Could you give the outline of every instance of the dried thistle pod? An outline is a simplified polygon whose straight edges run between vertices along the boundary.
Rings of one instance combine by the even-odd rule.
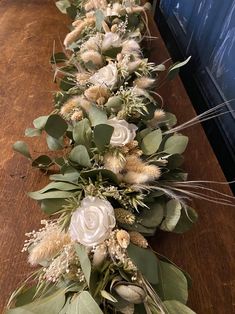
[[[134,244],[138,246],[143,248],[147,248],[148,247],[148,243],[144,236],[140,233],[136,231],[130,231],[129,233],[130,237],[130,241]]]
[[[116,234],[117,241],[120,246],[125,249],[127,248],[130,242],[130,236],[128,232],[124,230],[118,230]]]
[[[118,208],[114,209],[116,220],[120,223],[128,224],[130,225],[134,224],[135,220],[135,215],[133,214],[129,211],[122,208]]]
[[[135,284],[129,283],[131,282],[120,281],[114,285],[113,290],[122,298],[128,302],[132,303],[133,304],[139,304],[145,302],[147,295],[145,291],[141,286]]]

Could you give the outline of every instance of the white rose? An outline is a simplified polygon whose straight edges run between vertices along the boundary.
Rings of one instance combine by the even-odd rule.
[[[85,246],[90,247],[97,245],[101,243],[109,237],[112,230],[115,226],[116,222],[115,218],[114,209],[108,201],[101,199],[97,197],[88,196],[83,199],[80,206],[76,210],[72,215],[69,230],[70,235],[73,240],[77,241]]]
[[[118,71],[116,65],[113,63],[111,63],[104,67],[103,67],[97,71],[94,75],[91,76],[89,80],[92,84],[97,85],[103,85],[111,89],[116,85],[118,78]]]
[[[115,33],[111,32],[107,32],[104,36],[102,43],[102,50],[104,51],[110,49],[112,47],[119,47],[121,45],[121,41],[119,35]]]
[[[123,146],[132,141],[133,141],[136,135],[137,126],[133,124],[129,124],[127,121],[123,120],[118,120],[117,118],[113,118],[108,120],[108,124],[114,128],[114,129],[110,142],[111,145],[116,146]]]

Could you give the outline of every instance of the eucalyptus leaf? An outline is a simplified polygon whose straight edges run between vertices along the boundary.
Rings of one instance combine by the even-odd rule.
[[[107,116],[104,110],[101,109],[94,105],[91,105],[91,107],[89,109],[88,113],[87,113],[92,126],[95,126],[99,124],[106,124],[107,122]]]
[[[80,244],[75,244],[75,250],[78,256],[81,267],[85,277],[86,281],[89,287],[90,282],[91,268],[91,263],[89,258],[88,255],[86,247]]]
[[[52,191],[44,193],[42,193],[35,191],[37,192],[29,192],[28,194],[32,199],[37,200],[51,199],[68,198],[73,196],[74,194],[70,192],[62,191]]]
[[[73,129],[73,138],[76,144],[79,144],[84,145],[87,147],[89,147],[90,146],[91,138],[92,133],[89,121],[87,118],[84,119],[76,123]]]
[[[47,313],[54,314],[58,314],[63,307],[65,303],[65,290],[63,289],[47,297],[36,300],[31,303],[24,305],[23,306],[14,308],[7,311],[7,314],[43,314]]]
[[[48,215],[50,215],[62,209],[64,205],[68,204],[67,203],[66,199],[62,198],[63,199],[58,199],[54,198],[52,199],[44,199],[40,201],[40,204],[42,211]]]
[[[176,233],[183,233],[191,229],[191,228],[198,218],[198,216],[195,210],[192,208],[188,206],[184,209],[182,209],[180,218],[176,226],[173,231]]]
[[[78,171],[75,171],[73,172],[61,174],[55,174],[50,176],[50,180],[66,182],[76,183],[78,181],[79,175]]]
[[[141,144],[141,148],[144,154],[146,155],[150,155],[155,153],[158,149],[161,143],[162,139],[162,134],[161,129],[157,129],[157,130],[151,132],[144,136],[144,137]]]
[[[40,168],[41,169],[45,169],[52,165],[53,163],[52,159],[48,156],[46,155],[42,155],[33,160],[32,165],[34,167]]]
[[[41,134],[41,130],[39,129],[31,128],[27,128],[25,131],[25,136],[29,137],[33,137],[40,136]]]
[[[67,123],[61,116],[56,114],[53,114],[49,116],[44,127],[44,128],[48,135],[49,135],[54,138],[58,139],[63,136],[66,131],[68,127]]]
[[[156,256],[151,249],[147,249],[141,248],[133,244],[129,244],[128,248],[127,249],[128,255],[137,267],[138,269],[149,282],[153,284],[157,284],[158,282],[158,260]]]
[[[35,128],[40,130],[44,129],[46,123],[49,116],[41,116],[33,120],[33,124]]]
[[[102,29],[102,22],[103,22],[105,17],[103,13],[103,11],[98,9],[98,10],[95,11],[96,25],[96,29],[100,32]]]
[[[71,183],[65,182],[52,182],[40,190],[36,191],[39,193],[44,193],[50,190],[54,190],[67,191],[78,190],[79,188],[79,186]]]
[[[73,148],[69,155],[70,160],[75,163],[83,167],[91,167],[91,163],[89,155],[87,150],[85,146],[81,145],[78,145]]]
[[[166,301],[163,303],[165,307],[166,307],[169,314],[174,314],[178,313],[181,314],[195,314],[197,313],[193,311],[189,308],[183,304],[175,300],[169,300],[171,301]]]
[[[99,306],[96,302],[92,297],[89,292],[85,291],[84,291],[80,293],[78,297],[78,313],[95,314],[103,314],[103,313]]]
[[[154,203],[156,204],[152,204],[149,209],[144,209],[142,210],[138,220],[143,226],[150,228],[157,227],[162,221],[164,217],[164,213],[163,208],[160,203]]]
[[[164,262],[160,260],[158,260],[158,275],[159,281],[157,285],[155,285],[155,288],[157,292],[162,300],[176,300],[184,304],[186,304],[188,297],[188,287],[187,280],[183,272],[173,265],[169,263]]]
[[[182,207],[179,201],[173,199],[169,201],[168,201],[166,205],[165,218],[160,227],[162,230],[167,231],[173,231],[176,226],[179,220],[181,215],[181,211]]]
[[[100,125],[96,125],[94,129],[94,141],[96,146],[100,152],[103,152],[106,147],[106,146],[110,144],[110,140],[113,133],[114,128],[112,126],[105,124],[98,124]]]
[[[174,134],[174,135],[170,137],[166,140],[164,148],[164,152],[170,154],[182,154],[185,150],[187,146],[188,142],[188,137],[183,135],[178,134]]]
[[[55,151],[63,149],[63,137],[62,137],[58,139],[55,138],[50,136],[51,135],[47,135],[46,139],[48,147],[51,151]]]
[[[32,159],[31,155],[29,151],[28,146],[24,141],[18,141],[13,144],[13,148],[15,151],[20,153],[27,158]]]

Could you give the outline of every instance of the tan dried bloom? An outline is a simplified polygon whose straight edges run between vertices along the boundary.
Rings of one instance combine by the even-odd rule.
[[[81,110],[77,110],[72,114],[71,119],[73,121],[79,121],[83,119],[83,111]]]
[[[148,123],[149,126],[154,128],[157,127],[159,122],[162,122],[166,115],[165,111],[162,109],[156,109],[154,113],[154,116],[153,117]]]
[[[62,107],[60,111],[61,114],[64,115],[69,115],[76,107],[77,109],[78,103],[78,101],[79,97],[74,97],[70,99],[62,106]]]
[[[89,100],[93,102],[97,102],[100,98],[102,98],[104,102],[109,98],[110,94],[109,90],[104,86],[96,85],[98,86],[92,86],[87,89],[84,93],[85,97]]]
[[[118,25],[117,24],[113,24],[115,25],[112,25],[111,30],[111,32],[116,33],[118,29]]]
[[[123,42],[122,49],[121,53],[124,55],[129,54],[135,55],[139,55],[140,53],[140,49],[141,51],[139,44],[133,39],[129,39],[131,40],[127,40]]]
[[[87,50],[89,51],[83,52],[80,56],[81,58],[84,63],[92,62],[94,65],[99,66],[99,67],[103,65],[103,59],[100,53],[96,51],[92,50]]]
[[[78,39],[86,25],[85,21],[82,21],[82,22],[78,24],[78,25],[74,30],[67,34],[64,40],[64,45],[66,48]]]
[[[123,181],[130,184],[140,184],[148,182],[159,178],[161,174],[159,167],[158,167],[154,165],[148,165],[135,155],[131,155],[126,158],[125,173],[122,178]]]
[[[113,172],[116,174],[117,174],[121,171],[122,171],[125,165],[125,160],[122,159],[112,154],[108,153],[104,155],[104,168]]]
[[[133,214],[129,211],[122,208],[116,208],[115,210],[114,208],[115,216],[116,220],[120,223],[127,224],[131,225],[134,224],[135,220],[135,215]]]
[[[141,78],[137,78],[133,83],[134,86],[136,86],[141,89],[147,89],[151,87],[152,87],[155,82],[155,80],[147,77],[139,77]]]
[[[116,234],[117,241],[120,246],[125,249],[127,248],[130,242],[130,236],[128,232],[124,230],[118,230]]]
[[[72,26],[76,27],[80,25],[83,21],[80,19],[76,20],[72,23]]]
[[[130,231],[129,233],[130,237],[130,241],[134,244],[138,246],[143,248],[147,248],[148,247],[148,243],[144,236],[140,233],[136,231]]]
[[[55,255],[61,251],[63,247],[71,242],[71,239],[69,235],[60,229],[59,228],[56,228],[52,229],[50,233],[49,233],[30,251],[28,260],[31,265],[36,265],[46,260],[51,260]]]
[[[143,60],[139,60],[138,58],[138,60],[130,62],[127,64],[127,68],[129,73],[132,73],[137,70],[140,65],[142,61]]]
[[[81,85],[83,85],[87,84],[88,81],[91,75],[90,73],[78,73],[76,76],[76,78],[77,82]]]

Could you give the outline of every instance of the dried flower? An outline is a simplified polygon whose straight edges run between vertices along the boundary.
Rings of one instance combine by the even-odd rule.
[[[95,65],[101,67],[103,63],[103,59],[100,53],[96,51],[92,50],[87,50],[89,51],[83,52],[80,56],[81,58],[84,63],[92,62]]]
[[[102,25],[103,29],[105,32],[106,33],[110,32],[110,28],[109,27],[105,21],[102,21]]]
[[[122,248],[126,249],[128,246],[130,242],[130,236],[128,232],[124,230],[118,230],[116,234],[117,239],[118,243]]]
[[[106,244],[102,244],[98,246],[97,246],[94,251],[93,260],[93,265],[96,267],[100,266],[104,261],[107,256],[107,248]]]
[[[127,301],[134,304],[139,304],[144,302],[146,298],[146,293],[143,288],[137,285],[125,282],[123,282],[116,284],[114,287],[115,292],[122,298]]]
[[[136,86],[141,89],[147,89],[151,87],[152,87],[155,82],[155,80],[147,77],[140,77],[142,78],[137,78],[133,83],[134,86]]]
[[[110,144],[113,146],[123,146],[132,141],[133,141],[136,135],[137,126],[133,124],[129,124],[127,121],[123,120],[118,120],[117,118],[113,118],[108,120],[108,124],[115,128],[114,129],[110,142]]]
[[[71,239],[69,235],[58,228],[54,228],[51,232],[48,232],[40,242],[30,251],[28,260],[31,265],[36,265],[46,260],[50,260],[51,259],[58,253],[59,253],[64,246],[71,242]]]
[[[114,33],[109,31],[110,32],[107,32],[104,36],[102,44],[102,50],[105,51],[111,48],[112,47],[119,47],[121,44],[121,40],[118,34]]]
[[[74,97],[70,99],[62,106],[62,107],[60,111],[61,114],[64,115],[69,115],[76,107],[77,109],[79,97]]]
[[[138,246],[143,248],[147,248],[148,247],[148,243],[144,236],[140,233],[136,231],[130,231],[129,233],[130,237],[130,241],[134,244]]]
[[[79,109],[77,110],[72,114],[71,119],[73,121],[79,121],[83,119],[83,111]]]
[[[114,210],[112,206],[108,201],[101,199],[97,197],[87,196],[82,201],[79,207],[73,212],[70,225],[69,230],[71,237],[74,241],[77,241],[85,246],[91,247],[99,244],[109,237],[110,234],[116,223],[116,220],[114,214]]]
[[[122,171],[125,165],[125,159],[119,157],[110,153],[106,153],[104,156],[104,168],[109,170],[117,174]]]
[[[77,24],[74,30],[67,34],[67,35],[64,40],[64,45],[66,48],[74,42],[79,38],[83,30],[86,26],[92,26],[95,22],[95,18],[93,17],[87,17],[89,18],[85,18],[80,24],[77,20],[76,24]]]
[[[79,73],[76,75],[76,79],[77,81],[80,85],[84,85],[87,84],[88,81],[91,75],[89,74],[91,73]]]
[[[93,102],[99,102],[100,98],[101,99],[105,102],[108,98],[110,94],[108,89],[104,86],[96,85],[88,88],[84,93],[85,97],[89,100]]]
[[[129,211],[122,208],[116,208],[114,209],[116,220],[120,223],[127,224],[131,225],[134,224],[135,220],[135,215],[133,214]]]
[[[154,113],[154,116],[153,117],[148,123],[149,126],[155,128],[157,127],[159,122],[163,122],[162,121],[165,117],[166,114],[164,110],[160,109],[156,109]]]
[[[139,55],[141,50],[139,44],[133,39],[129,39],[131,40],[127,40],[123,42],[122,49],[121,53],[125,55],[128,54],[137,55],[137,56]]]

